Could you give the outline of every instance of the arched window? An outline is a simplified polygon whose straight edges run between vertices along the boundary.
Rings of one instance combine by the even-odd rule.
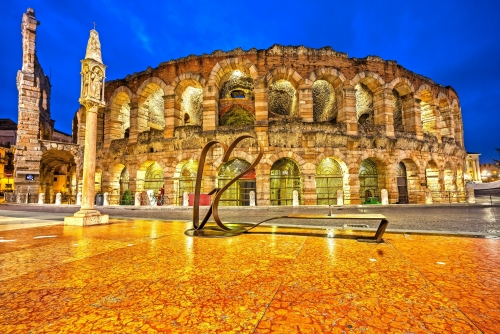
[[[220,205],[233,206],[246,206],[250,205],[250,193],[252,190],[256,194],[256,189],[255,170],[253,170],[231,185],[223,194],[219,203]],[[231,160],[221,166],[218,173],[218,188],[222,188],[236,176],[248,169],[251,164],[244,160],[236,158],[236,159]]]
[[[160,165],[156,162],[155,162],[149,166],[145,173],[144,188],[146,190],[152,190],[156,193],[162,187],[164,183],[163,176],[163,171]]]
[[[337,190],[343,190],[343,172],[339,163],[335,160],[331,158],[326,158],[321,161],[316,170],[316,182],[317,204],[320,205],[337,205]]]
[[[378,197],[378,173],[377,168],[374,162],[369,159],[364,159],[361,164],[359,171],[360,193],[360,199],[362,203],[370,200],[371,197]]]
[[[293,205],[293,192],[294,190],[298,192],[299,199],[299,203],[302,203],[302,182],[299,168],[295,162],[287,158],[282,158],[275,162],[271,168],[270,183],[270,197],[271,205]]]

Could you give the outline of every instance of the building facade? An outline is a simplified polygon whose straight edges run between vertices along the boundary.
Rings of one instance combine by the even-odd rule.
[[[236,50],[189,57],[164,63],[158,67],[105,83],[106,107],[99,111],[96,184],[97,190],[110,193],[110,202],[117,204],[126,188],[134,192],[164,188],[172,204],[182,205],[183,193],[192,193],[198,157],[203,146],[213,139],[229,144],[240,134],[254,135],[265,147],[264,157],[256,169],[229,189],[223,198],[226,205],[248,205],[249,192],[255,191],[258,205],[291,205],[294,190],[298,193],[300,205],[337,204],[337,191],[341,189],[344,203],[361,203],[372,197],[379,197],[381,189],[388,189],[390,203],[425,203],[425,192],[431,192],[434,202],[463,199],[465,156],[461,110],[457,94],[452,88],[439,85],[429,79],[405,69],[394,61],[386,61],[374,56],[361,59],[351,58],[330,48],[315,49],[276,45],[266,50]],[[215,149],[206,161],[203,192],[220,187],[250,164],[256,155],[256,144],[250,140],[235,151],[233,159],[222,165],[220,149]],[[81,109],[75,116],[77,144],[83,144],[85,116]]]

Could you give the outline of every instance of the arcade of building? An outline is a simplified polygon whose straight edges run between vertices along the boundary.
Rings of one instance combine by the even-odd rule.
[[[388,189],[389,203],[425,203],[425,191],[432,193],[433,202],[451,201],[455,202],[463,200],[465,155],[461,112],[457,93],[450,87],[445,87],[405,69],[393,61],[384,61],[378,57],[350,58],[329,48],[315,49],[276,45],[266,50],[215,52],[210,55],[193,56],[160,64],[157,68],[129,75],[124,79],[107,82],[105,90],[106,106],[98,114],[98,131],[96,191],[109,193],[110,204],[118,204],[125,190],[129,189],[133,193],[151,189],[156,192],[163,186],[171,204],[182,205],[183,194],[192,192],[201,149],[209,140],[218,140],[228,144],[241,134],[251,134],[264,144],[265,155],[256,169],[234,184],[223,196],[223,205],[249,205],[249,192],[255,191],[257,205],[292,205],[292,191],[297,191],[301,205],[337,204],[337,190],[341,190],[345,204],[355,204],[380,196],[381,189]],[[234,157],[226,163],[221,163],[222,149],[214,149],[207,159],[202,187],[204,192],[220,187],[249,166],[257,151],[255,142],[247,140],[235,150]],[[84,144],[85,114],[81,108],[74,118],[74,140],[79,147]],[[75,157],[75,163],[68,168],[68,186],[76,193],[81,174],[81,157]]]

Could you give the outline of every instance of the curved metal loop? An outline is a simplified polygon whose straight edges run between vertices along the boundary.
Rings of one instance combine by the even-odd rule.
[[[236,138],[228,147],[223,143],[219,141],[212,141],[206,144],[201,153],[198,168],[195,189],[193,208],[193,226],[195,230],[199,230],[203,228],[213,212],[215,222],[222,230],[230,231],[231,229],[225,226],[219,218],[218,207],[219,202],[222,195],[232,184],[252,170],[260,161],[264,153],[263,145],[254,136],[248,135],[243,135]],[[205,160],[209,149],[215,144],[219,144],[223,147],[224,153],[222,161],[224,163],[228,161],[231,154],[235,148],[242,140],[251,138],[256,140],[259,145],[259,153],[258,155],[248,168],[236,176],[231,180],[221,189],[214,189],[216,194],[210,208],[201,224],[199,222],[199,206],[201,187],[201,182],[203,174]]]

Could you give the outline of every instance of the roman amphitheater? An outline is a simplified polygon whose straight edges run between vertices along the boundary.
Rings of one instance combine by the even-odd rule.
[[[264,157],[254,171],[231,187],[223,197],[225,205],[249,205],[249,192],[255,191],[257,205],[292,205],[293,190],[297,191],[300,205],[337,204],[337,190],[341,191],[345,203],[356,204],[380,195],[381,189],[387,189],[390,203],[425,203],[425,190],[430,191],[435,202],[460,200],[464,186],[463,173],[465,154],[460,106],[457,94],[451,87],[444,87],[391,61],[385,61],[375,56],[356,59],[328,48],[316,49],[276,45],[266,50],[235,50],[228,52],[216,51],[209,55],[193,56],[170,61],[106,84],[106,106],[98,115],[98,133],[96,190],[110,193],[110,204],[117,204],[125,189],[135,192],[151,189],[157,192],[163,185],[172,205],[182,205],[183,193],[192,193],[201,150],[206,143],[215,139],[228,144],[241,134],[254,135],[265,147]],[[249,140],[236,149],[232,160],[221,164],[222,150],[215,149],[207,159],[202,188],[205,193],[222,185],[251,164],[258,150],[255,142]],[[77,143],[83,144],[85,116],[82,108],[74,119]]]
[[[389,203],[430,203],[463,201],[465,152],[460,104],[456,90],[435,83],[430,79],[412,72],[392,61],[373,56],[354,58],[326,47],[319,49],[275,45],[266,50],[234,50],[172,60],[121,79],[106,82],[104,91],[106,107],[99,110],[97,131],[96,192],[108,192],[110,204],[119,204],[126,189],[134,193],[152,189],[156,194],[163,186],[170,205],[183,205],[186,194],[192,193],[201,149],[212,139],[229,144],[238,136],[249,133],[264,145],[264,156],[256,168],[234,184],[223,196],[222,205],[250,205],[250,194],[255,195],[256,205],[292,205],[294,196],[299,205],[318,205],[337,204],[338,194],[346,205],[380,200],[381,190],[387,190]],[[46,202],[52,202],[55,191],[75,196],[81,189],[85,127],[85,110],[82,106],[76,113],[73,123],[73,143],[61,143],[39,137],[39,149],[35,149],[31,159],[38,163],[28,168],[40,170],[39,178],[32,184],[45,194]],[[255,140],[246,139],[237,148],[228,162],[222,164],[222,148],[211,150],[206,161],[202,189],[206,193],[223,185],[249,166],[257,155],[258,146]],[[30,151],[28,139],[21,134],[17,154],[18,176]],[[57,190],[53,180],[60,175],[64,179]],[[15,184],[22,188],[27,184],[19,177]],[[20,108],[20,127],[24,123]]]

